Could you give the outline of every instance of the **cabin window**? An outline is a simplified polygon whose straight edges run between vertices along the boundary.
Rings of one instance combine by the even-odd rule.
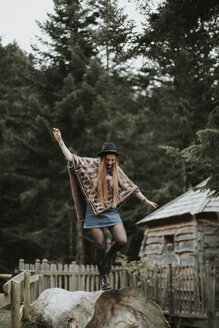
[[[165,235],[164,238],[164,248],[167,249],[168,248],[168,244],[172,244],[173,245],[172,248],[173,251],[174,247],[174,235]]]

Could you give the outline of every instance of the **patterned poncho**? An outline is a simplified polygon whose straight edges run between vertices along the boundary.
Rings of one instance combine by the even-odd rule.
[[[112,177],[108,173],[106,177],[108,188],[109,199],[106,205],[101,204],[98,198],[97,193],[94,187],[97,181],[99,166],[99,158],[90,158],[80,157],[73,154],[73,161],[68,163],[68,167],[70,179],[71,188],[78,220],[84,220],[86,211],[86,202],[89,202],[92,208],[95,215],[97,215],[106,210],[113,207],[113,193],[112,188],[110,183]],[[119,172],[120,178],[122,182],[127,189],[123,190],[121,186],[119,186],[119,197],[117,207],[118,208],[133,194],[138,187],[127,177],[119,166]]]

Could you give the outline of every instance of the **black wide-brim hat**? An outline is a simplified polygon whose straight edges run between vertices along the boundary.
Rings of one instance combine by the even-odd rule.
[[[104,143],[102,147],[102,148],[101,152],[97,153],[98,156],[103,156],[109,154],[113,154],[120,155],[122,154],[117,151],[115,146],[114,143]]]

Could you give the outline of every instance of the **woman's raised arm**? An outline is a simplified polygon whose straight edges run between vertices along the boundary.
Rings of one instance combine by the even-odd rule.
[[[67,160],[68,161],[72,161],[73,155],[69,150],[64,143],[64,141],[62,139],[61,133],[59,129],[55,128],[53,128],[53,131],[52,129],[55,138],[57,142],[58,142],[61,149],[64,155]]]

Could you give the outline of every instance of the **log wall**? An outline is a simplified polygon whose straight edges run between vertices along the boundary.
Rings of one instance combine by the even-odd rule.
[[[215,213],[202,213],[202,215],[197,216],[187,215],[148,222],[146,228],[139,255],[140,257],[147,256],[148,260],[151,264],[158,264],[162,266],[167,266],[169,262],[175,265],[196,265],[196,258],[192,255],[195,253],[210,253],[214,248],[219,249],[219,240],[216,233],[216,229],[211,223],[218,223]],[[202,220],[210,221],[210,224],[204,223]]]

